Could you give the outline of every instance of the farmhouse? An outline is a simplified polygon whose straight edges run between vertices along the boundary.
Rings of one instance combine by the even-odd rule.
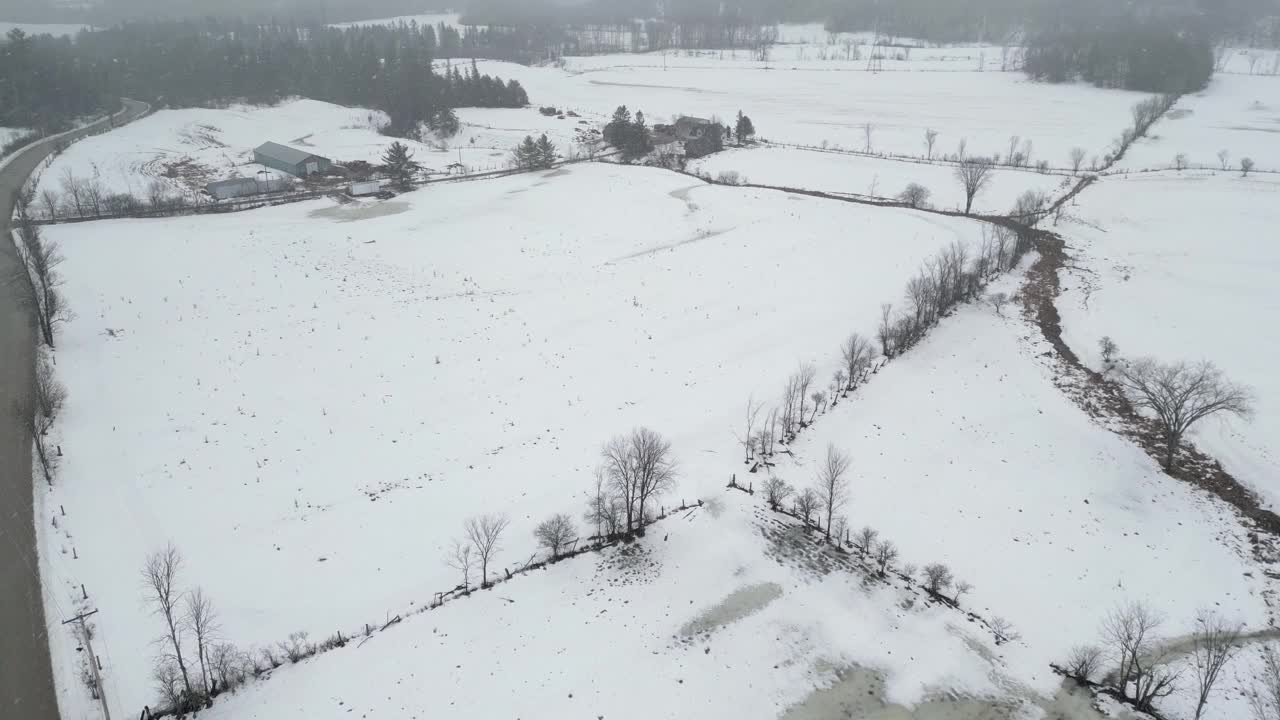
[[[254,162],[299,177],[305,177],[309,175],[326,172],[331,168],[332,162],[327,158],[273,142],[267,142],[254,149]]]
[[[686,116],[678,117],[672,127],[673,134],[681,141],[686,142],[701,138],[713,124],[711,120],[701,118]]]

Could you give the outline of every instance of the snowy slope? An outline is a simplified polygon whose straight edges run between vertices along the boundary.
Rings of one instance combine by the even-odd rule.
[[[708,173],[713,177],[727,171],[738,172],[744,182],[831,192],[896,198],[909,183],[918,183],[929,189],[931,206],[943,209],[964,209],[964,190],[955,176],[955,167],[950,165],[918,163],[818,151],[766,147],[757,149],[730,150],[690,163],[689,170]],[[1033,172],[999,170],[993,172],[990,184],[976,199],[974,209],[980,212],[1006,212],[1013,207],[1019,195],[1030,189],[1052,195],[1060,193],[1073,178]]]
[[[1097,368],[1101,363],[1096,344],[1103,335],[1112,337],[1125,357],[1152,355],[1164,361],[1211,359],[1235,381],[1252,386],[1257,396],[1257,414],[1252,423],[1209,419],[1193,431],[1194,439],[1241,481],[1263,493],[1273,507],[1280,504],[1280,388],[1273,362],[1280,354],[1280,336],[1260,329],[1272,326],[1280,308],[1275,281],[1280,265],[1280,251],[1274,242],[1275,208],[1280,206],[1280,179],[1266,174],[1248,178],[1205,172],[1171,173],[1109,178],[1080,196],[1070,214],[1080,220],[1063,228],[1075,258],[1059,304],[1067,343]]]
[[[902,589],[863,584],[859,575],[839,569],[829,575],[778,532],[756,498],[708,489],[714,504],[657,526],[632,557],[580,557],[414,618],[368,641],[284,670],[215,707],[215,718],[338,718],[354,712],[369,717],[642,717],[829,718],[841,706],[855,717],[908,718],[904,708],[880,708],[879,700],[909,706],[926,701],[938,718],[1036,718],[1058,691],[1059,680],[1047,667],[1072,645],[1092,638],[1100,617],[1119,599],[1143,596],[1169,615],[1169,633],[1184,633],[1196,608],[1213,604],[1229,617],[1256,624],[1266,617],[1253,567],[1239,555],[1248,541],[1228,511],[1159,473],[1146,456],[1096,424],[1057,392],[1028,326],[982,307],[967,307],[807,431],[777,474],[798,485],[808,484],[816,451],[833,441],[852,454],[854,479],[848,514],[855,523],[869,522],[900,545],[906,563],[943,561],[977,586],[964,607],[1012,619],[1024,640],[995,647],[982,627],[935,606],[904,606]],[[854,666],[879,671],[883,685],[840,681],[834,671]],[[1212,705],[1205,718],[1227,720],[1238,704]],[[689,628],[718,628],[690,641]],[[1077,708],[1071,718],[1093,718]]]
[[[100,633],[112,655],[117,710],[132,712],[152,698],[147,677],[156,627],[130,582],[146,553],[172,539],[187,556],[187,582],[203,584],[220,606],[226,637],[243,645],[270,643],[300,628],[319,636],[373,622],[454,583],[440,556],[464,518],[485,510],[509,512],[513,521],[507,564],[525,560],[532,526],[552,511],[579,512],[601,442],[642,423],[671,436],[683,467],[678,497],[692,498],[723,486],[737,453],[730,434],[748,393],[766,394],[800,360],[826,358],[848,327],[871,327],[880,302],[898,297],[904,278],[944,243],[976,241],[981,229],[974,223],[762,191],[711,187],[665,171],[590,164],[547,173],[430,188],[383,203],[336,206],[326,200],[232,215],[49,227],[67,257],[62,269],[77,317],[66,329],[57,364],[72,396],[64,417],[62,479],[43,501],[45,514],[64,504],[63,534],[45,552],[65,561],[46,582],[63,599],[82,581],[104,610]]]
[[[359,160],[377,164],[393,139],[379,134],[375,129],[387,120],[381,112],[297,98],[273,106],[236,106],[226,109],[200,109],[164,110],[107,134],[88,138],[71,146],[43,171],[39,188],[61,192],[61,180],[67,171],[81,178],[97,178],[111,191],[146,196],[150,184],[158,179],[171,189],[194,194],[209,181],[231,177],[252,177],[265,168],[253,162],[253,149],[268,139],[326,156],[338,162]],[[472,172],[506,168],[513,148],[525,135],[546,132],[564,154],[568,152],[579,124],[574,119],[547,118],[530,109],[460,109],[461,130],[457,136],[435,146],[404,139],[426,171],[444,173],[448,164],[461,161]]]
[[[1259,170],[1280,171],[1280,77],[1218,74],[1204,92],[1181,98],[1173,109],[1153,130],[1150,136],[1135,143],[1118,167],[1133,170],[1173,167],[1175,154],[1186,154],[1191,167],[1220,168],[1219,151],[1226,150],[1230,153],[1229,168],[1238,174],[1240,159],[1251,157]]]

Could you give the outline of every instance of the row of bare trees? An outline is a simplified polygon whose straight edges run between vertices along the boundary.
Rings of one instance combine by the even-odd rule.
[[[63,259],[57,244],[44,238],[40,226],[36,224],[31,212],[31,196],[29,188],[21,191],[16,195],[15,212],[19,251],[24,265],[17,277],[7,279],[8,282],[28,285],[30,289],[26,294],[29,303],[36,314],[43,344],[50,348],[54,348],[56,328],[71,318],[71,313],[60,291],[63,281],[57,270]]]
[[[1222,670],[1239,651],[1242,637],[1240,623],[1232,623],[1213,610],[1201,610],[1197,615],[1194,629],[1188,643],[1161,642],[1158,634],[1164,622],[1164,616],[1144,602],[1128,602],[1118,606],[1105,617],[1100,628],[1101,644],[1085,644],[1072,648],[1062,672],[1085,685],[1103,685],[1111,694],[1145,712],[1153,711],[1155,702],[1174,693],[1185,676],[1190,675],[1196,700],[1194,719],[1200,720],[1210,700]],[[1251,694],[1257,720],[1274,720],[1280,711],[1280,684],[1266,684],[1264,675],[1264,687]],[[1267,657],[1273,664],[1276,656],[1268,649]],[[1184,656],[1188,657],[1186,663],[1177,662]],[[1114,669],[1103,670],[1108,662]]]
[[[230,684],[234,674],[230,666],[235,653],[233,648],[218,642],[220,628],[212,602],[201,588],[183,589],[179,577],[183,564],[183,558],[175,546],[170,545],[148,556],[142,572],[144,596],[152,611],[162,621],[163,633],[155,640],[159,651],[152,674],[163,700],[179,713],[197,709],[213,695]]]
[[[172,192],[172,187],[161,179],[153,179],[148,185],[144,195],[112,192],[106,188],[96,174],[88,178],[75,175],[69,167],[63,169],[58,181],[60,192],[50,186],[30,195],[29,204],[47,220],[55,220],[135,216],[178,213],[192,206],[192,201],[185,194]]]

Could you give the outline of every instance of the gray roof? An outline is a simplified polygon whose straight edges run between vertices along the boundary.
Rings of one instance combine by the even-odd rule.
[[[241,186],[247,183],[252,183],[256,185],[257,181],[251,178],[236,177],[208,183],[205,188],[211,190],[216,188]]]
[[[266,142],[255,149],[255,153],[269,157],[290,165],[298,165],[311,158],[320,156],[273,142]]]

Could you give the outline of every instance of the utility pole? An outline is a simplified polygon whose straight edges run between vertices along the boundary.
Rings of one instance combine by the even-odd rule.
[[[111,720],[104,687],[100,675],[100,663],[91,645],[91,636],[84,619],[95,614],[99,611],[95,609],[86,613],[82,613],[62,623],[64,626],[73,622],[78,622],[81,630],[81,636],[83,640],[92,672],[104,720]]]

